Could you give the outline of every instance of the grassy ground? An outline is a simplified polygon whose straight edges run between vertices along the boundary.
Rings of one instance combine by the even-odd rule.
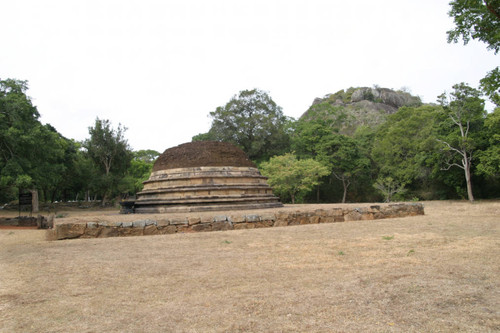
[[[44,240],[44,230],[0,230],[0,332],[300,332],[500,332],[500,201],[468,204],[467,202],[425,202],[426,215],[408,218],[219,232],[122,238],[84,239],[48,242]]]

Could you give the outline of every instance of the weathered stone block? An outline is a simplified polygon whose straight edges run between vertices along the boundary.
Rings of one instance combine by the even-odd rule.
[[[143,233],[145,235],[155,235],[160,234],[160,233],[156,225],[149,225],[144,228]]]
[[[87,228],[85,229],[85,233],[80,237],[82,238],[98,238],[101,232],[104,227],[100,226],[97,226],[97,223],[93,222],[90,223],[95,223],[96,227],[92,226],[89,228],[89,223],[87,223]]]
[[[184,218],[173,218],[169,219],[170,224],[173,225],[188,225],[188,220],[185,216]]]
[[[255,228],[255,223],[248,223],[245,222],[241,223],[235,223],[233,224],[233,228],[234,230],[247,229],[251,229]]]
[[[144,233],[144,229],[142,228],[120,228],[118,229],[117,230],[118,236],[126,237],[131,236],[142,236]],[[111,236],[111,235],[107,237],[112,237],[115,235]]]
[[[245,217],[245,221],[248,222],[259,222],[260,220],[260,216],[258,215],[246,215]]]
[[[347,221],[356,221],[361,220],[362,216],[362,215],[359,211],[355,210],[354,210],[347,212],[347,214],[344,214],[344,220]]]
[[[134,230],[131,228],[126,228],[108,227],[103,227],[99,235],[100,238],[109,237],[116,237],[120,235],[120,231],[130,230]]]
[[[87,222],[86,226],[88,230],[89,229],[93,229],[98,228],[98,223],[96,222]]]
[[[157,222],[155,220],[147,219],[143,221],[145,221],[145,226],[155,225],[156,227]]]
[[[305,216],[299,216],[295,219],[299,222],[297,223],[302,225],[306,224],[310,224],[310,222],[309,217]]]
[[[287,226],[288,225],[288,221],[285,219],[276,219],[276,220],[273,225],[275,227]]]
[[[327,216],[343,216],[344,214],[344,212],[342,208],[333,208],[327,211]]]
[[[370,212],[366,211],[368,212],[363,212],[361,218],[361,220],[374,220],[374,214]]]
[[[192,230],[196,232],[211,231],[212,229],[212,225],[208,223],[202,223],[194,225],[191,226],[191,230]]]
[[[326,212],[324,209],[317,209],[314,211],[315,215],[320,216],[326,216],[327,213]]]
[[[218,215],[213,218],[213,222],[226,222],[227,220],[227,216],[225,215]]]
[[[318,216],[310,216],[309,219],[311,224],[316,224],[320,223],[320,217]]]
[[[290,217],[289,215],[290,215],[289,213],[281,211],[280,211],[275,214],[275,220],[286,220],[288,221]]]
[[[77,238],[83,235],[85,231],[86,227],[86,223],[77,224],[79,223],[67,223],[65,224],[57,224],[56,227],[56,238],[59,239],[64,239]]]
[[[196,224],[201,223],[201,218],[199,217],[189,217],[188,220],[188,225],[192,225]]]
[[[145,226],[145,220],[136,220],[138,221],[133,221],[133,228],[139,228],[143,229]]]
[[[125,228],[129,228],[133,227],[133,222],[122,222],[122,227]]]
[[[157,226],[160,227],[164,227],[169,225],[169,220],[167,219],[159,219],[157,222]]]
[[[233,227],[232,223],[225,221],[221,221],[219,222],[213,222],[212,225],[212,231],[230,230],[234,228]]]
[[[335,222],[335,217],[331,216],[320,216],[320,220],[319,223],[331,223]]]
[[[166,226],[158,227],[159,233],[162,234],[172,234],[177,232],[177,227],[174,225],[168,225]]]
[[[192,227],[186,224],[184,225],[177,225],[177,233],[187,233],[192,232],[191,228]]]
[[[344,222],[345,220],[344,216],[335,216],[334,218],[334,222]]]
[[[245,215],[241,214],[239,214],[235,213],[235,214],[228,215],[228,220],[229,222],[238,223],[245,222],[246,220]]]
[[[255,223],[255,228],[263,228],[272,227],[273,225],[273,221],[262,221],[260,222],[255,222],[254,225]]]
[[[265,213],[267,214],[263,214],[260,216],[260,220],[262,221],[266,220],[267,221],[275,221],[276,217],[275,218],[275,214],[269,213]]]

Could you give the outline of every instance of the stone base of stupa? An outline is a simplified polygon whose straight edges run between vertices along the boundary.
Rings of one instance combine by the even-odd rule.
[[[271,187],[266,183],[267,178],[261,175],[255,164],[251,161],[241,149],[229,143],[212,141],[200,141],[187,143],[165,150],[155,162],[150,178],[144,182],[144,188],[137,196],[135,202],[122,206],[122,212],[126,213],[131,210],[136,213],[174,213],[212,211],[257,209],[282,207],[280,201],[273,193]]]
[[[145,182],[143,191],[139,193],[134,205],[135,213],[168,213],[226,210],[238,210],[272,208],[282,206],[277,197],[273,195],[272,190],[268,185],[265,177],[261,175],[256,167],[208,166],[206,167],[199,167],[179,168],[153,171],[148,181]]]

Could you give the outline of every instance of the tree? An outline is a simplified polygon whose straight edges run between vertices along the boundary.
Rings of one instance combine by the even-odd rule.
[[[488,73],[484,78],[480,80],[480,87],[485,94],[485,95],[489,97],[491,101],[500,107],[500,67],[496,67],[496,68]]]
[[[109,120],[102,120],[97,117],[94,126],[89,128],[90,138],[83,143],[83,146],[86,150],[88,155],[101,173],[100,185],[100,190],[102,197],[103,205],[104,205],[108,195],[116,195],[120,183],[123,179],[132,159],[132,153],[124,136],[125,129],[119,124],[117,130],[113,129]]]
[[[300,120],[295,124],[296,129],[292,137],[292,146],[298,157],[305,158],[314,158],[329,168],[331,176],[341,182],[343,189],[342,202],[345,203],[347,196],[348,190],[352,182],[362,171],[366,171],[369,167],[370,163],[368,156],[363,153],[356,139],[338,133],[337,121],[327,117],[322,117],[322,119]],[[322,108],[319,110],[324,110],[323,103],[317,105]],[[318,202],[320,190],[318,186],[317,197]],[[311,107],[310,110],[318,110]]]
[[[28,88],[27,81],[9,79],[0,81],[0,200],[5,201],[12,200],[17,195],[16,181],[27,177],[31,177],[33,189],[43,189],[43,198],[54,200],[57,193],[65,188],[64,173],[69,167],[73,156],[72,142],[61,135],[49,124],[44,125],[40,123],[37,109],[26,94]]]
[[[484,133],[488,141],[488,145],[485,150],[478,152],[479,163],[477,165],[477,169],[479,173],[487,176],[500,177],[500,107],[494,110],[493,112],[488,114],[484,123]]]
[[[494,50],[495,54],[500,50],[500,0],[455,0],[450,2],[451,9],[448,15],[454,19],[455,28],[447,32],[448,36],[448,42],[453,42],[457,43],[460,38],[467,44],[472,39],[479,40],[488,44],[488,49]]]
[[[313,159],[308,159],[298,160],[294,154],[288,153],[283,155],[273,157],[267,162],[263,162],[260,168],[263,175],[269,178],[268,182],[276,194],[280,195],[282,199],[289,196],[293,204],[298,200],[300,200],[320,182],[320,178],[329,174],[329,169]]]
[[[138,151],[134,151],[130,166],[127,172],[127,176],[131,185],[127,190],[127,192],[132,192],[130,193],[135,194],[143,189],[143,182],[147,180],[151,174],[154,163],[156,159],[160,154],[154,150],[140,150]]]
[[[438,99],[449,119],[449,126],[453,129],[448,131],[438,140],[443,146],[443,150],[447,153],[447,157],[445,170],[449,170],[453,166],[463,169],[466,182],[468,199],[473,203],[474,199],[472,189],[471,170],[473,159],[473,153],[475,152],[477,144],[475,137],[476,132],[481,132],[479,127],[482,123],[486,113],[484,109],[484,101],[480,97],[480,92],[464,83],[460,83],[453,86],[454,91],[448,96],[445,94],[440,95]]]
[[[363,171],[369,168],[370,162],[368,158],[363,155],[356,140],[347,136],[338,134],[334,134],[324,138],[319,145],[319,148],[317,160],[321,162],[330,169],[331,174],[337,179],[342,182],[343,190],[342,203],[346,203],[347,192],[353,178]]]
[[[158,151],[150,149],[145,150],[133,151],[134,160],[140,160],[144,162],[149,164],[153,164],[160,154]]]
[[[257,89],[251,90],[243,90],[237,96],[233,96],[229,102],[224,106],[217,107],[215,111],[211,112],[212,124],[208,133],[200,134],[194,137],[192,141],[211,140],[230,142],[237,145],[243,149],[250,159],[260,161],[265,160],[272,156],[283,153],[289,149],[289,129],[291,120],[283,114],[282,110],[271,98],[267,93]]]
[[[471,39],[481,41],[487,44],[487,48],[493,50],[496,55],[500,49],[500,0],[455,0],[450,2],[451,9],[448,15],[454,19],[455,28],[447,32],[448,36],[448,43],[453,42],[457,43],[461,38],[466,45]],[[497,67],[488,73],[486,77],[481,80],[481,87],[487,96],[489,96],[493,102],[499,105],[500,101],[500,72],[499,67]]]
[[[439,168],[436,155],[438,154],[437,127],[443,117],[440,113],[443,109],[438,106],[425,105],[418,107],[402,107],[395,113],[389,116],[386,122],[379,127],[376,132],[371,153],[372,158],[378,169],[378,189],[383,186],[389,191],[381,191],[385,198],[391,200],[385,193],[397,189],[402,189],[407,186],[415,191],[422,189],[425,193],[435,183],[435,179],[431,181],[434,174]],[[392,194],[403,193],[402,190]]]
[[[374,188],[378,190],[384,197],[384,202],[391,202],[394,195],[397,194],[401,194],[406,191],[405,184],[395,180],[391,177],[379,177],[374,184]]]

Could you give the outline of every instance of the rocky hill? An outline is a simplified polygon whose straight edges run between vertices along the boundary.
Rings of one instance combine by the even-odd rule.
[[[355,88],[351,88],[339,91],[334,94],[329,94],[322,98],[316,98],[309,109],[299,119],[304,121],[317,120],[327,120],[343,134],[352,135],[358,126],[375,126],[385,121],[387,115],[394,113],[402,106],[418,106],[422,104],[420,98],[403,91],[396,91],[386,88],[381,88],[377,87],[371,88],[365,87]]]

